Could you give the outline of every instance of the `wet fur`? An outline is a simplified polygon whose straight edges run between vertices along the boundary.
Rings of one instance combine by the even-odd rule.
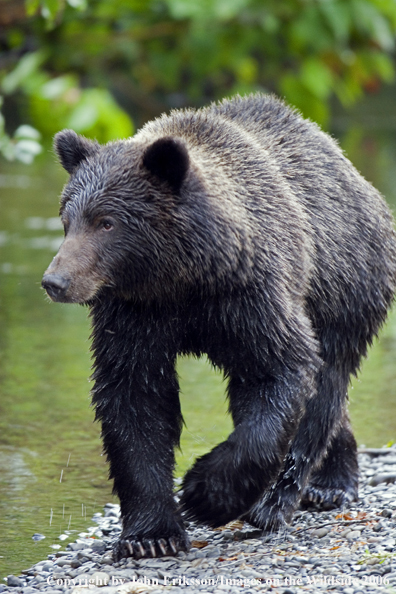
[[[62,196],[61,214],[68,227],[68,237],[87,237],[84,274],[66,248],[61,249],[49,272],[73,277],[74,288],[79,285],[79,273],[85,290],[64,295],[64,300],[90,303],[93,329],[94,379],[93,399],[122,512],[123,533],[115,548],[116,557],[172,554],[189,546],[180,511],[190,518],[216,526],[242,516],[258,527],[273,530],[290,520],[299,504],[340,505],[357,497],[358,473],[355,443],[346,412],[347,386],[385,318],[395,291],[396,244],[391,215],[381,195],[353,168],[334,140],[273,97],[258,95],[224,102],[199,111],[177,111],[147,124],[134,138],[100,147],[66,130],[58,135],[55,146],[61,161],[72,176]],[[182,424],[175,364],[178,354],[204,355],[227,376],[229,405],[235,428],[227,440],[197,461],[184,477],[180,510],[173,498],[174,447],[178,446]],[[103,216],[115,221],[111,234],[97,231]]]

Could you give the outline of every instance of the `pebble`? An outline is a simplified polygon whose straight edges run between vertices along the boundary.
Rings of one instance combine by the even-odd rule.
[[[389,481],[391,475],[396,475],[396,445],[388,449],[367,450],[359,455],[361,478],[359,501],[351,503],[346,509],[319,512],[314,509],[297,511],[290,526],[274,534],[264,534],[247,524],[231,524],[223,529],[214,530],[190,523],[188,530],[191,540],[209,543],[201,548],[193,548],[187,553],[181,552],[175,557],[135,560],[126,558],[115,564],[112,555],[112,543],[121,529],[118,505],[107,503],[103,513],[95,513],[93,519],[94,526],[85,533],[81,533],[74,543],[64,543],[65,550],[52,551],[46,560],[37,563],[19,576],[10,575],[0,587],[0,592],[13,592],[17,594],[57,593],[62,594],[82,594],[87,591],[91,594],[164,594],[170,590],[173,594],[186,594],[197,591],[206,594],[254,594],[269,591],[273,594],[295,594],[302,589],[314,592],[331,590],[346,594],[380,594],[396,584],[396,485]]]
[[[13,575],[9,575],[7,579],[7,586],[12,587],[20,587],[24,586],[24,584],[23,580]]]
[[[320,529],[313,530],[311,534],[312,537],[321,538],[322,538],[328,534],[329,533],[329,529],[327,528],[318,528]]]
[[[361,531],[357,530],[352,530],[346,535],[346,539],[349,540],[354,540],[361,537]]]

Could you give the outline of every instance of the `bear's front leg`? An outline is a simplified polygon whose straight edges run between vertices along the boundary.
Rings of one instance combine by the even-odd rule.
[[[110,463],[110,477],[114,479],[114,490],[120,500],[123,529],[120,539],[114,546],[114,555],[116,559],[130,556],[135,558],[174,555],[179,551],[188,549],[189,544],[182,519],[173,495],[174,446],[179,442],[182,421],[175,368],[175,356],[169,352],[169,346],[158,337],[156,325],[141,314],[135,317],[132,305],[120,302],[93,309],[93,347],[95,355],[93,400],[96,410],[96,417],[101,420],[104,448]]]

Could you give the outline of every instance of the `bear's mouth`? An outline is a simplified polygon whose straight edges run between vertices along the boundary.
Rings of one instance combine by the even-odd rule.
[[[99,280],[95,282],[92,278],[86,278],[72,279],[60,274],[47,271],[43,277],[41,284],[52,302],[82,304],[88,304],[93,301],[104,286],[107,286],[104,281]]]

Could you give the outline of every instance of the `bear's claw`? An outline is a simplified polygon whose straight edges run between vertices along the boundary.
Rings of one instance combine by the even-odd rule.
[[[176,555],[180,551],[186,551],[189,547],[189,541],[185,538],[173,537],[154,539],[136,539],[132,537],[128,538],[122,538],[114,544],[113,555],[116,561],[126,557],[131,557],[137,559],[146,557],[151,558]]]
[[[337,508],[341,508],[357,499],[357,493],[352,489],[347,490],[339,488],[324,488],[311,485],[305,489],[300,505],[303,509],[307,507],[315,507],[324,510],[329,510]]]

